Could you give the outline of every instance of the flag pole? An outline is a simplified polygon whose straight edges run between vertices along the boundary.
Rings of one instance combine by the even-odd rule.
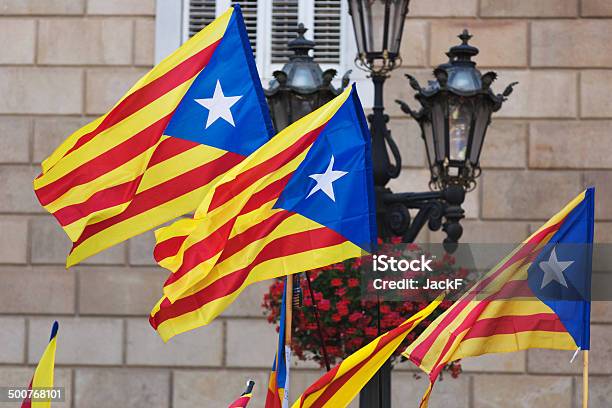
[[[583,390],[582,407],[587,408],[588,406],[589,376],[589,350],[584,350],[583,355]]]
[[[312,302],[317,329],[321,345],[322,353],[327,372],[331,370],[329,357],[326,350],[324,337],[318,309],[317,302],[315,298],[311,283],[309,271],[306,271],[305,274],[308,286],[309,294],[311,298]]]
[[[291,348],[292,332],[292,319],[293,297],[294,297],[293,290],[293,275],[287,275],[285,283],[286,296],[285,313],[285,346],[284,351],[286,375],[285,382],[285,386],[283,400],[281,403],[282,408],[289,408],[290,379],[289,373],[290,373]]]
[[[292,336],[292,317],[293,295],[293,275],[287,275],[285,285],[286,285],[285,324],[285,345],[290,345]]]

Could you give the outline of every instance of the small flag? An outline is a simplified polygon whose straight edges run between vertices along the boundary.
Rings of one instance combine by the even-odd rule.
[[[164,296],[151,312],[150,322],[164,340],[182,332],[206,325],[225,309],[248,285],[260,281],[313,269],[363,255],[376,244],[376,229],[370,144],[370,136],[361,105],[354,87],[348,89],[332,101],[286,128],[227,174],[202,203],[193,218],[181,220],[156,232],[157,244],[154,252],[158,263],[172,272],[164,285]]]
[[[337,407],[346,407],[388,359],[404,340],[409,333],[424,319],[430,315],[442,301],[443,295],[440,295],[436,300],[394,329],[380,336],[348,357],[338,365],[325,374],[309,387],[294,404],[292,408]]]
[[[491,353],[511,352],[533,348],[568,350],[588,350],[590,343],[590,301],[594,215],[594,189],[590,188],[583,192],[533,234],[480,280],[464,295],[440,316],[402,353],[429,375],[430,383],[421,403],[421,407],[426,407],[435,381],[440,373],[449,362],[468,357]]]
[[[277,350],[270,375],[265,405],[265,408],[287,408],[289,403],[288,399],[290,382],[289,377],[291,358],[291,351],[290,346],[286,344],[286,325],[285,327],[286,317],[287,277],[285,277],[285,287],[280,308],[279,333]]]
[[[248,382],[247,380],[247,385],[245,390],[239,398],[232,403],[230,404],[228,408],[246,408],[252,396],[252,392],[255,382],[251,380],[249,380]]]
[[[55,321],[52,327],[49,343],[39,361],[29,387],[29,390],[34,390],[42,388],[52,388],[54,383],[54,370],[57,334],[59,325],[57,321]],[[51,404],[50,400],[36,400],[32,401],[29,397],[25,398],[20,408],[49,408]]]
[[[194,211],[212,185],[226,172],[268,140],[273,134],[272,125],[239,6],[233,6],[142,77],[108,113],[73,133],[42,164],[42,172],[34,181],[34,190],[42,206],[53,215],[74,244],[66,261],[68,268],[103,250],[185,214]]]

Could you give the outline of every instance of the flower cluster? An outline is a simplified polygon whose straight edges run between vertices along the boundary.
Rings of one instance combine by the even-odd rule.
[[[315,303],[320,319],[321,329],[330,363],[335,364],[371,341],[380,334],[396,327],[417,311],[427,306],[436,294],[429,291],[418,292],[407,301],[379,301],[370,293],[362,293],[361,281],[368,257],[362,257],[308,272],[313,296],[311,297],[306,277],[300,279],[303,295],[303,307],[293,309],[293,331],[292,350],[301,360],[313,360],[323,366],[324,362],[316,318]],[[274,281],[265,295],[262,306],[269,322],[273,324],[278,324],[284,282],[280,279]],[[454,267],[455,259],[447,254],[442,259],[432,262],[433,272],[428,273],[428,278],[467,277],[467,271]],[[422,254],[428,255],[418,245],[401,246],[396,242],[380,244],[378,252],[405,258],[408,250],[415,259]],[[408,335],[406,340],[396,351],[395,358],[438,316],[453,303],[445,300],[434,312]],[[453,373],[457,375],[460,365],[453,367]],[[405,272],[403,277],[411,277],[411,272]]]

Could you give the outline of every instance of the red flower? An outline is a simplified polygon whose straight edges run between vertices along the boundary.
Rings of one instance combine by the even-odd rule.
[[[349,310],[348,307],[338,306],[340,307],[337,307],[338,314],[341,316],[345,316],[349,314]]]
[[[323,311],[327,311],[330,310],[330,301],[327,299],[321,299],[318,304],[318,308]]]
[[[378,329],[374,327],[366,327],[364,331],[367,336],[372,337],[376,337],[378,333]]]
[[[335,293],[336,295],[341,297],[345,296],[348,290],[346,287],[340,287],[336,289]]]
[[[350,314],[349,318],[349,322],[351,322],[353,323],[361,319],[362,315],[360,312],[353,312],[355,313]]]
[[[420,251],[421,249],[419,245],[414,243],[410,243],[409,245],[408,243],[407,249],[410,251]]]
[[[312,360],[323,365],[323,359],[314,304],[318,306],[321,328],[330,362],[334,365],[354,352],[377,336],[379,324],[382,332],[395,328],[411,315],[428,305],[435,295],[425,291],[415,291],[407,302],[383,302],[378,305],[377,298],[367,290],[372,289],[371,284],[363,293],[359,289],[363,268],[370,268],[371,258],[367,256],[310,271],[310,283],[313,293],[311,298],[307,281],[303,280],[304,297],[303,308],[294,310],[293,321],[294,333],[292,341],[292,347],[296,356],[302,360]],[[268,321],[276,326],[279,320],[284,283],[281,279],[273,281],[268,291],[263,297],[263,310]],[[469,275],[467,270],[449,264],[453,261],[449,256],[439,259],[439,267],[426,277],[438,280],[447,277],[457,277],[462,274]],[[396,359],[407,345],[422,333],[425,327],[451,306],[451,302],[444,302],[432,314],[429,318],[410,333],[394,354]],[[407,256],[406,248],[388,243],[380,246],[381,253],[403,257]],[[406,246],[415,251],[410,256],[416,259],[426,252],[416,245]],[[448,366],[449,376],[458,374],[460,368]],[[423,284],[425,276],[419,273],[415,278]],[[397,277],[404,277],[410,274],[398,273]]]

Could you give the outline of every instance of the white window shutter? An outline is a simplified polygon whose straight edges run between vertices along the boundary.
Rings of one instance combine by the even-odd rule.
[[[271,63],[283,63],[287,61],[290,54],[287,45],[288,42],[296,37],[296,32],[298,24],[299,8],[299,0],[272,0],[271,37]]]
[[[188,37],[193,36],[208,24],[214,20],[219,13],[217,12],[218,4],[218,0],[188,0],[189,11],[188,12]],[[232,2],[232,4],[238,3],[240,4],[248,34],[254,53],[256,52],[257,44],[257,0],[243,0],[236,2]],[[220,10],[221,13],[226,10]]]
[[[341,27],[342,13],[342,4],[341,0],[314,0],[314,20],[313,35],[316,46],[314,50],[315,60],[320,63],[335,64],[339,64],[341,59],[341,37],[342,31]]]
[[[191,37],[197,33],[216,18],[216,0],[189,0],[188,5],[189,9],[188,18],[188,37]]]
[[[232,2],[232,4],[239,4],[241,8],[247,31],[248,35],[254,54],[257,55],[257,50],[259,42],[257,37],[258,7],[258,0],[241,0]]]

